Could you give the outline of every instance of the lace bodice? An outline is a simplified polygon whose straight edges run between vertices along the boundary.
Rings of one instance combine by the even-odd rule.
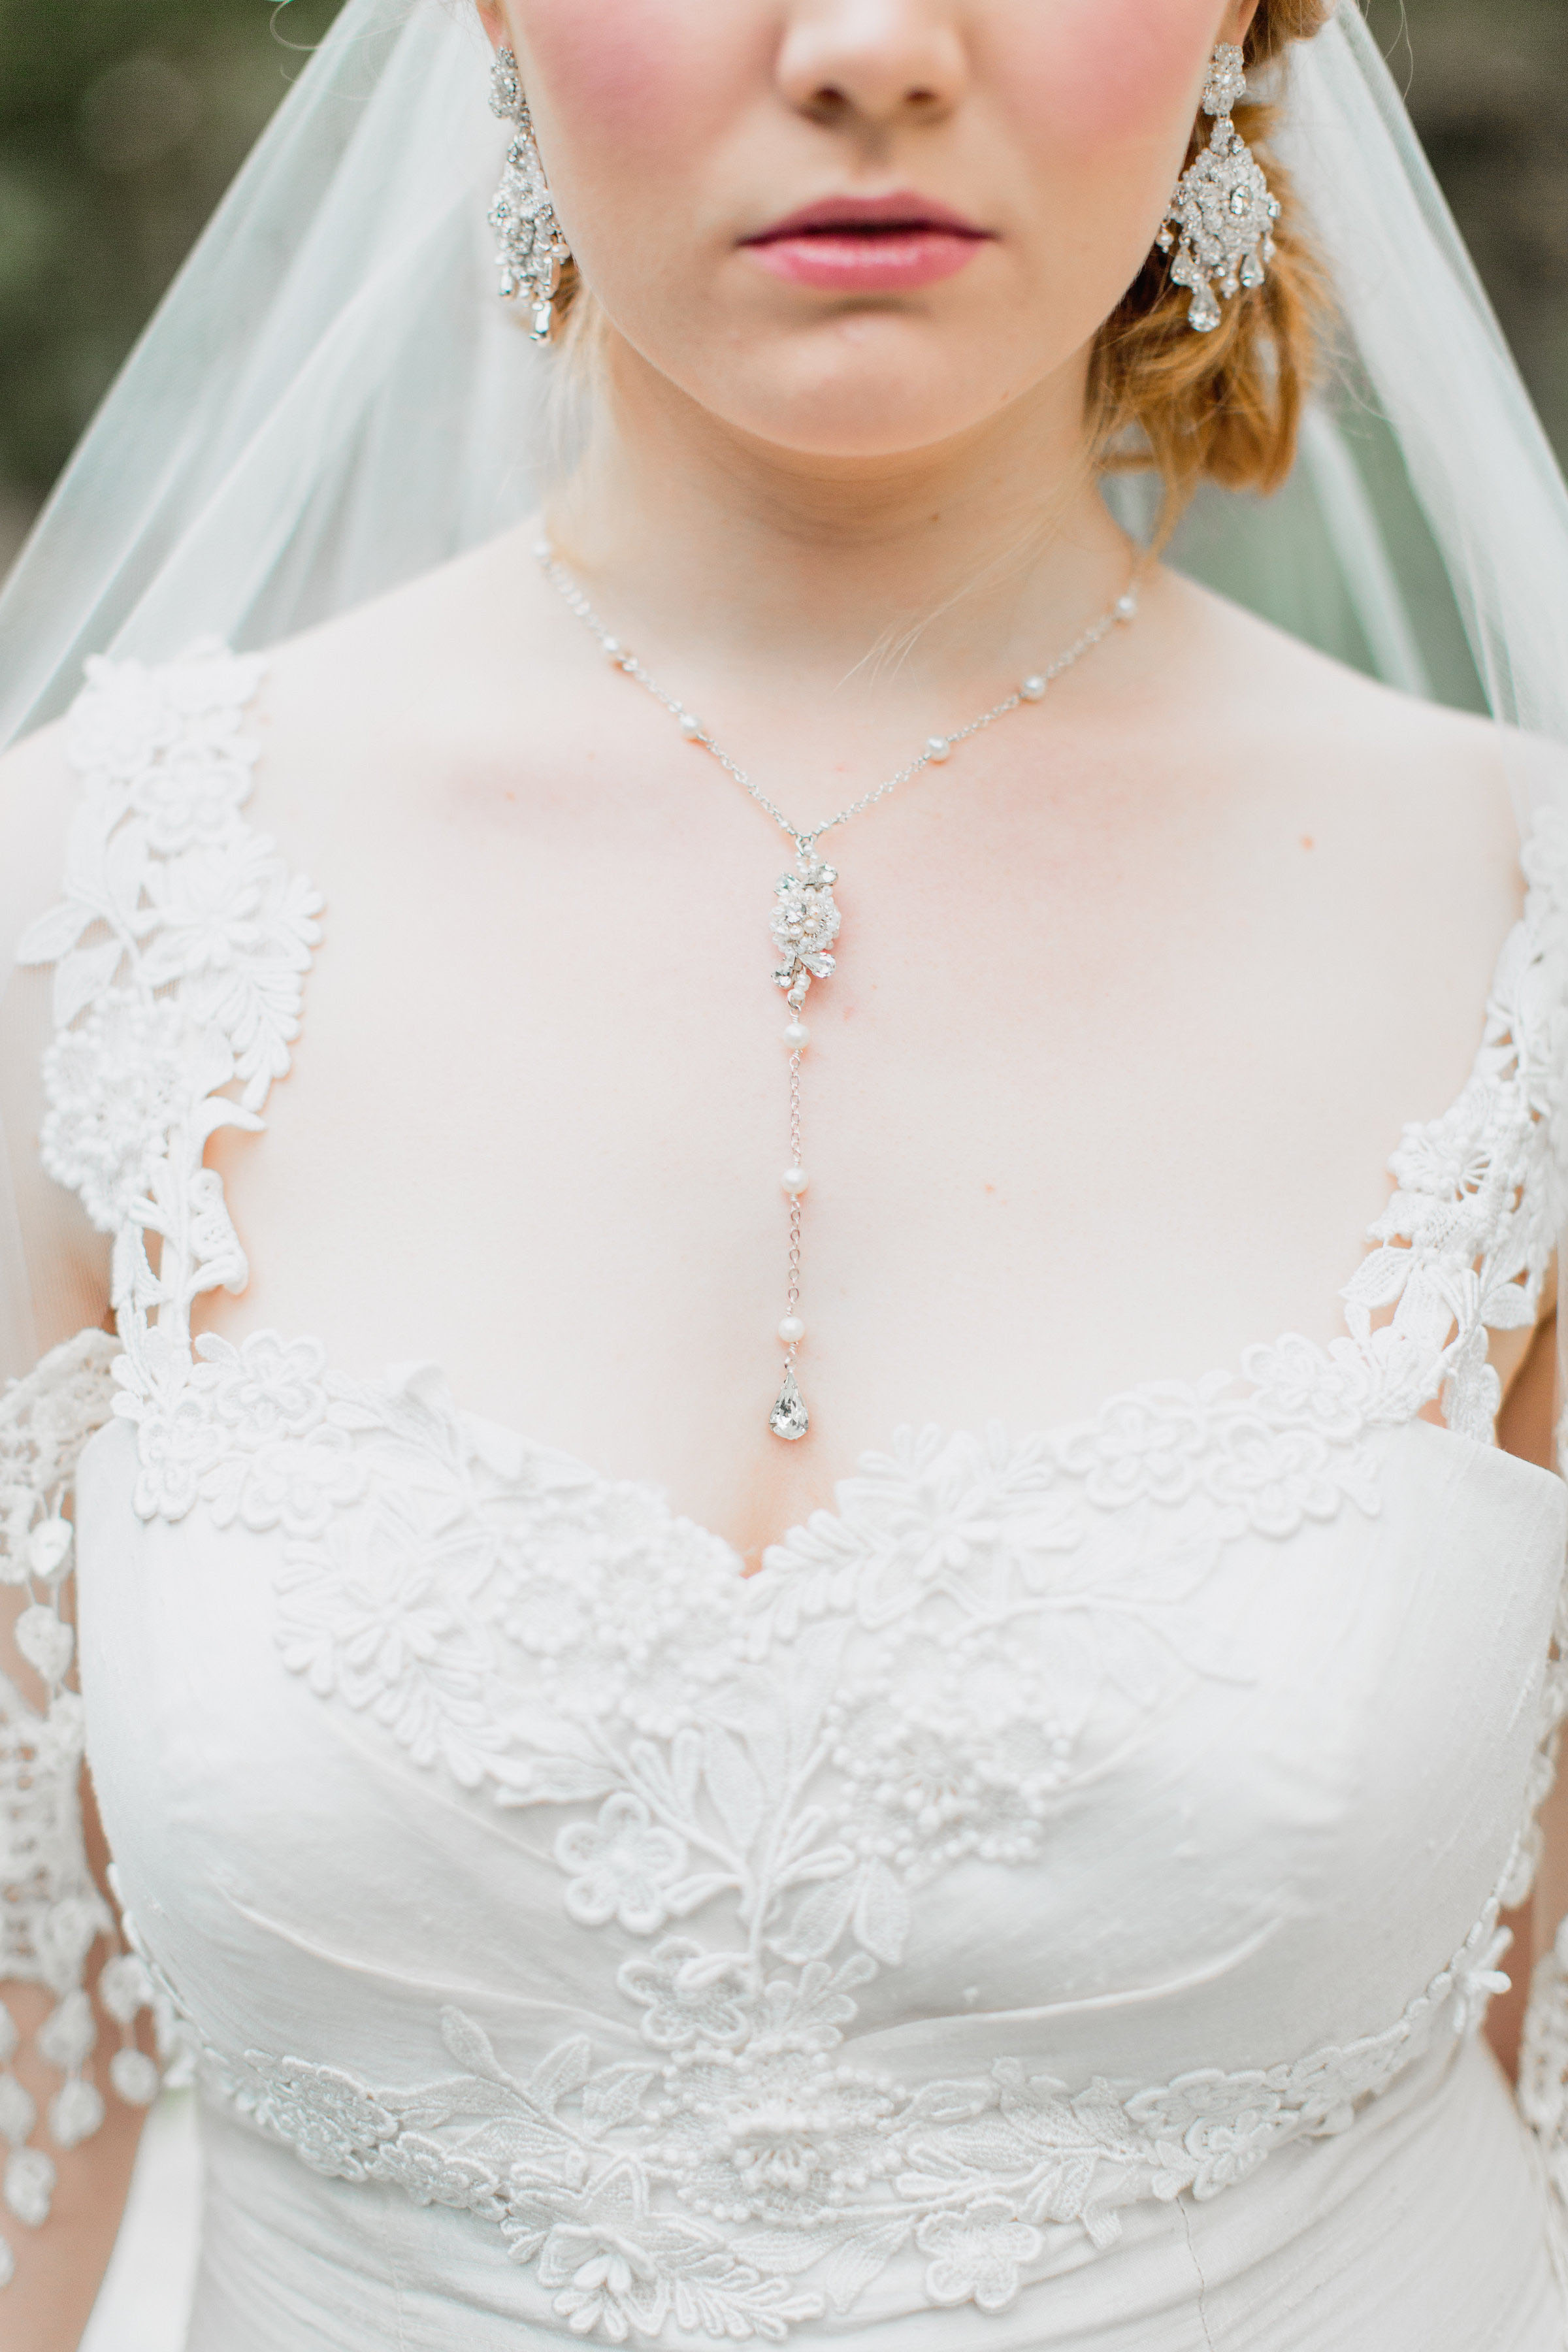
[[[1049,1432],[903,1430],[747,1578],[731,1549],[635,1486],[458,1409],[432,1366],[351,1379],[309,1337],[190,1338],[193,1302],[247,1272],[205,1144],[218,1126],[256,1127],[292,1051],[321,904],[245,815],[256,749],[244,717],[260,667],[209,646],[162,670],[95,663],[69,733],[84,787],[64,896],[23,947],[56,971],[44,1161],[114,1240],[114,1419],[86,1447],[77,1503],[89,1735],[138,1955],[121,1997],[151,1998],[249,2145],[298,2158],[330,2200],[397,2196],[437,2274],[453,2216],[487,2253],[483,2305],[557,2336],[699,2347],[940,2315],[954,2347],[1037,2286],[1235,2190],[1283,2150],[1335,2140],[1471,2031],[1500,1982],[1499,1912],[1526,1893],[1563,1686],[1550,1654],[1567,1513],[1556,1480],[1494,1450],[1488,1331],[1531,1322],[1562,1217],[1568,995],[1568,833],[1547,816],[1526,850],[1527,908],[1501,952],[1472,1076],[1450,1112],[1404,1134],[1389,1205],[1347,1287],[1343,1338],[1260,1341],[1231,1370],[1142,1386]],[[279,1836],[280,1789],[329,1833]]]

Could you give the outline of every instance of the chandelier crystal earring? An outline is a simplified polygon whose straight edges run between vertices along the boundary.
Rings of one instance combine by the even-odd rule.
[[[1188,318],[1193,330],[1207,334],[1218,327],[1222,315],[1218,297],[1234,298],[1241,288],[1261,287],[1276,253],[1272,232],[1281,208],[1254,155],[1231,121],[1232,110],[1247,93],[1242,48],[1223,43],[1215,51],[1202,100],[1203,110],[1215,121],[1208,146],[1184,173],[1156,241],[1162,252],[1176,251],[1170,273],[1173,281],[1193,290]]]
[[[493,113],[516,128],[508,151],[500,185],[488,217],[498,240],[499,290],[502,300],[526,299],[531,312],[533,341],[549,342],[554,324],[553,298],[571,251],[553,208],[514,53],[505,46],[497,52],[492,70],[490,103]]]

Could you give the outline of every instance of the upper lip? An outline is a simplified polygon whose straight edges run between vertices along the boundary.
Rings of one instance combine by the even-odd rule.
[[[834,195],[807,205],[740,241],[745,244],[763,244],[816,232],[870,227],[905,228],[912,231],[933,230],[975,239],[986,238],[993,234],[947,206],[909,191],[897,191],[880,197]]]

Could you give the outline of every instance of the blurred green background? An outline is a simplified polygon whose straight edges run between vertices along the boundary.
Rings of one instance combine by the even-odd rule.
[[[145,318],[258,131],[335,14],[338,0],[0,0],[0,572]],[[1568,454],[1568,0],[1365,0],[1370,21],[1394,67],[1559,450]]]

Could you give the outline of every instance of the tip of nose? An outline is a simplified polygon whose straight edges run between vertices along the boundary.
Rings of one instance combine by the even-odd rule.
[[[870,125],[928,121],[949,112],[960,99],[969,77],[965,38],[956,26],[933,24],[910,5],[843,5],[824,8],[819,3],[790,20],[774,68],[780,89],[796,107],[819,120],[843,125],[858,121]]]

